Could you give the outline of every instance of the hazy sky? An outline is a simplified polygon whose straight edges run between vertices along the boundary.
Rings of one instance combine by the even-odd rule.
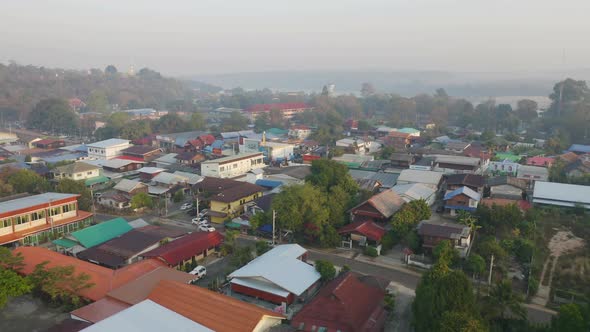
[[[121,70],[147,66],[167,74],[182,75],[205,73],[307,69],[428,69],[462,71],[533,71],[561,68],[565,49],[565,67],[586,67],[590,58],[590,18],[590,0],[285,0],[0,0],[0,61],[15,60],[20,63],[71,68],[103,67],[113,63]]]

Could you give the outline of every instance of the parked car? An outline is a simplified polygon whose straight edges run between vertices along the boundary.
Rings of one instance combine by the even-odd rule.
[[[191,274],[196,276],[198,278],[196,279],[201,279],[203,277],[207,275],[206,268],[203,266],[197,266],[196,268],[189,272]]]
[[[210,225],[208,224],[201,224],[203,225],[199,225],[198,229],[201,231],[206,232],[214,232],[216,229]]]
[[[184,203],[180,208],[180,210],[187,210],[191,208],[192,208],[192,203]]]
[[[198,218],[194,218],[191,220],[192,224],[199,225],[204,225],[208,224],[208,222],[205,218],[201,218],[197,217]]]
[[[204,209],[199,212],[201,213],[198,213],[198,217],[202,217],[201,218],[205,217],[205,216],[209,211],[208,209]]]

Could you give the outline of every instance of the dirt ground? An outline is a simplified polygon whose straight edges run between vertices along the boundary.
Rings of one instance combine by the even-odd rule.
[[[9,300],[4,308],[0,310],[0,331],[5,332],[20,332],[25,331],[30,332],[43,331],[59,323],[69,317],[69,313],[65,313],[56,308],[50,308],[40,300],[32,297],[31,295],[26,295]]]

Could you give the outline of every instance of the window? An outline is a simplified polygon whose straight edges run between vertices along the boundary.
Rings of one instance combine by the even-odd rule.
[[[94,172],[90,171],[85,174],[89,175],[92,175],[93,173]]]
[[[8,218],[0,220],[0,228],[9,227],[11,226],[10,218]]]
[[[239,166],[237,164],[233,164],[233,168],[235,169]]]
[[[223,167],[222,165],[219,170],[221,171],[219,172],[223,172],[225,169],[224,165]]]
[[[34,221],[35,220],[43,219],[45,216],[45,212],[44,210],[40,210],[42,211],[34,212],[30,215],[30,219]]]
[[[29,220],[29,216],[27,215],[21,215],[23,216],[18,216],[13,218],[13,223],[16,225],[20,225],[28,222]]]
[[[50,209],[50,216],[54,216],[60,214],[61,214],[61,209],[60,207],[57,207]]]

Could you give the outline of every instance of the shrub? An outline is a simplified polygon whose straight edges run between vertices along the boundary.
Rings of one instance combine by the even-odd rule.
[[[321,280],[324,282],[328,281],[334,278],[336,274],[336,270],[334,266],[331,262],[327,261],[319,260],[315,262],[315,267],[317,272],[318,271],[319,272],[321,276]]]
[[[256,253],[257,256],[260,256],[270,250],[270,247],[267,241],[261,240],[262,241],[257,241],[255,245]]]
[[[539,281],[535,278],[533,276],[529,276],[528,285],[529,296],[533,296],[537,293],[539,286]]]
[[[377,249],[373,247],[369,246],[366,246],[364,250],[364,254],[370,257],[377,257],[378,255]]]

